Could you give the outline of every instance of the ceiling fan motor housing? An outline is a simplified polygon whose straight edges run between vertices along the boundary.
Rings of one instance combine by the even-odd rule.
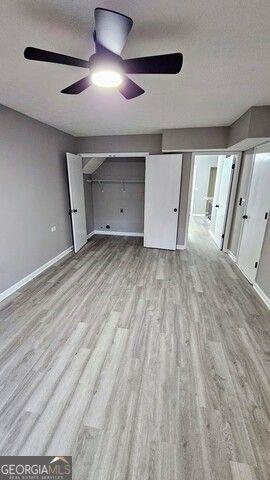
[[[95,71],[112,71],[117,72],[121,75],[125,74],[124,73],[122,65],[122,59],[120,56],[100,53],[94,53],[89,59],[89,70],[90,74]]]

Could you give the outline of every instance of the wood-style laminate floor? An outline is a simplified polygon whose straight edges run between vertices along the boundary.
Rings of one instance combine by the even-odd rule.
[[[174,252],[142,248],[142,239],[94,236],[77,255],[71,254],[1,304],[0,341],[0,455],[73,455],[74,480],[270,480],[270,424],[269,345],[270,323],[269,313],[231,261],[214,246],[203,220],[199,219],[192,224],[188,251]]]

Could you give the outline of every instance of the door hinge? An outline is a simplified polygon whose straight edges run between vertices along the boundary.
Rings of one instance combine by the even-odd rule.
[[[259,267],[258,266],[258,262],[255,262],[255,268]]]
[[[225,235],[223,234],[222,234],[222,238],[223,240]]]
[[[268,217],[268,212],[266,212],[265,215],[264,219],[265,217],[265,221]]]
[[[232,164],[232,169],[235,169],[235,164],[236,163]]]

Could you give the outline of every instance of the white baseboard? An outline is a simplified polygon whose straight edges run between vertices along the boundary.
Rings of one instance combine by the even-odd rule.
[[[176,245],[176,249],[179,250],[185,250],[187,247],[187,245],[185,244],[181,245]]]
[[[259,296],[268,308],[270,309],[270,299],[262,290],[255,282],[253,285],[253,287],[254,289]]]
[[[237,259],[233,253],[229,250],[226,251],[228,252],[226,252],[231,259],[232,261],[236,263],[237,261]]]
[[[123,236],[141,237],[145,236],[144,235],[143,233],[135,232],[119,232],[108,230],[96,230],[95,229],[94,234],[108,235]]]
[[[25,277],[15,284],[10,287],[6,290],[1,293],[0,294],[0,302],[29,282],[45,270],[47,269],[65,256],[73,250],[73,246],[71,246],[52,259]]]
[[[87,234],[87,239],[91,238],[95,233],[95,231],[93,231]]]

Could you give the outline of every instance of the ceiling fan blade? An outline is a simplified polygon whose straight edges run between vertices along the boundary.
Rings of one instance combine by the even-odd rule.
[[[121,84],[118,88],[119,92],[128,100],[139,96],[146,92],[138,85],[129,78],[125,76],[124,76],[123,80]]]
[[[32,47],[27,47],[24,52],[24,56],[26,59],[52,63],[61,64],[85,68],[89,68],[89,61],[84,60],[69,56]]]
[[[179,73],[182,67],[183,61],[183,55],[180,53],[171,53],[173,54],[158,55],[154,56],[142,57],[123,60],[123,66],[125,73],[132,74],[175,74]]]
[[[67,94],[76,95],[80,93],[89,87],[91,84],[89,77],[90,76],[86,76],[78,81],[62,90],[61,89],[61,93]]]
[[[95,37],[98,44],[118,55],[120,55],[123,49],[127,39],[129,33],[132,27],[133,23],[132,19],[118,12],[102,8],[95,8]]]

